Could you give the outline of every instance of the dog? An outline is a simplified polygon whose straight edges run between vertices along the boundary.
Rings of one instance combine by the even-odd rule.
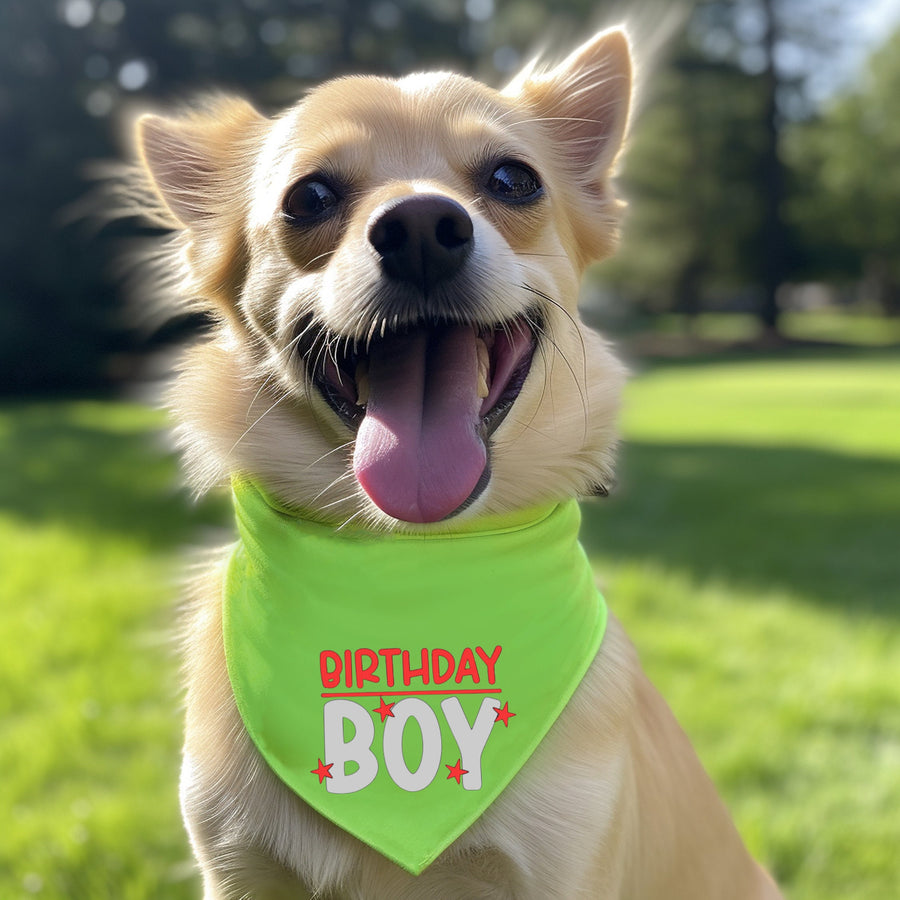
[[[297,527],[327,547],[343,538],[333,565],[313,563],[285,585],[323,581],[322,615],[329,618],[331,582],[377,621],[402,579],[379,563],[381,551],[418,560],[452,549],[443,579],[469,578],[469,550],[483,555],[470,580],[496,599],[513,631],[537,616],[550,644],[559,596],[537,576],[520,586],[536,613],[516,616],[515,571],[544,559],[544,541],[526,540],[499,584],[480,573],[507,564],[479,535],[513,540],[542,531],[573,498],[606,493],[611,482],[623,368],[603,339],[580,322],[576,305],[584,267],[614,252],[622,207],[612,183],[627,131],[632,89],[631,48],[622,28],[599,32],[555,66],[529,65],[500,92],[453,73],[414,74],[398,80],[354,76],[327,82],[277,118],[267,119],[242,99],[218,95],[180,113],[140,117],[135,136],[153,211],[174,229],[169,258],[182,296],[211,314],[213,328],[185,356],[170,398],[188,471],[198,492],[231,479],[245,528],[243,549],[229,549],[198,578],[190,593],[185,652],[187,691],[181,806],[208,899],[617,898],[621,900],[759,900],[781,896],[770,878],[751,858],[684,734],[644,674],[622,627],[588,588],[591,628],[572,627],[557,659],[568,666],[567,642],[579,643],[579,660],[536,739],[513,736],[526,707],[494,698],[511,646],[480,637],[452,647],[335,644],[300,665],[279,643],[283,671],[245,633],[265,627],[276,644],[296,616],[299,642],[306,628],[289,595],[267,607],[273,587],[254,588],[255,516],[277,537]],[[487,748],[506,740],[498,755],[523,756],[483,805],[460,814],[412,861],[404,846],[432,826],[413,804],[429,790],[444,791],[429,809],[442,816],[459,797],[479,794],[468,780]],[[290,717],[291,692],[310,680],[327,743],[290,770],[266,729],[282,727],[266,700]],[[399,814],[379,799],[365,814],[366,827],[344,824],[342,802],[386,765],[397,789]],[[418,685],[476,685],[468,712],[449,695],[432,708],[404,691],[415,677]],[[418,768],[394,755],[412,719],[421,729]],[[384,752],[363,745],[384,725]],[[227,601],[229,579],[238,579],[240,600]],[[381,706],[358,715],[360,695]],[[443,740],[444,756],[432,756],[430,738]]]

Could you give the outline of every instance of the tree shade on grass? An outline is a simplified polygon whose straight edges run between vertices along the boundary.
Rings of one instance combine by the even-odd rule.
[[[777,874],[794,900],[893,900],[900,875],[900,620],[896,535],[900,532],[900,355],[872,352],[774,360],[702,361],[648,369],[628,387],[620,489],[611,500],[585,505],[584,537],[611,605],[635,639],[646,666],[690,734],[753,850]],[[5,825],[0,851],[0,896],[132,900],[199,896],[178,814],[176,794],[180,716],[173,642],[176,566],[186,544],[230,520],[222,499],[195,508],[177,488],[175,464],[156,437],[160,416],[131,403],[49,402],[0,406],[0,719],[0,813]]]

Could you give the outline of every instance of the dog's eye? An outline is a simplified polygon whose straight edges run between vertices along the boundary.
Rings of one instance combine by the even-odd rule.
[[[340,198],[336,190],[325,181],[317,177],[312,177],[303,180],[294,185],[286,195],[283,205],[284,212],[289,219],[297,223],[310,224],[327,218],[336,208],[340,202]]]
[[[487,190],[496,199],[510,203],[518,203],[532,201],[537,199],[543,194],[543,187],[537,174],[527,166],[520,163],[507,162],[500,165],[492,172],[487,184]]]

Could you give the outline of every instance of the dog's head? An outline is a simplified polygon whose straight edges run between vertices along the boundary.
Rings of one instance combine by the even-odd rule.
[[[141,157],[157,191],[180,228],[187,292],[215,310],[220,326],[213,340],[191,354],[175,396],[187,444],[200,468],[213,478],[217,467],[256,476],[284,502],[339,521],[359,513],[385,525],[438,522],[603,488],[610,476],[615,413],[623,373],[602,341],[579,323],[575,306],[585,265],[615,248],[619,207],[609,179],[626,130],[631,80],[627,40],[619,30],[596,36],[553,69],[527,69],[501,93],[451,73],[415,75],[399,80],[353,77],[326,83],[274,121],[264,118],[243,101],[221,97],[181,117],[144,116],[137,125]]]

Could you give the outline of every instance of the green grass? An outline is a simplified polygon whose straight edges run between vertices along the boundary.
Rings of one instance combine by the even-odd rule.
[[[883,346],[900,344],[900,318],[887,318],[881,315],[864,314],[849,314],[838,311],[825,309],[819,311],[786,313],[781,324],[785,336],[799,340],[805,340],[855,344],[862,346]]]
[[[584,535],[611,605],[635,639],[647,669],[689,732],[755,854],[777,873],[792,900],[894,900],[900,878],[900,573],[900,355],[858,352],[776,359],[703,361],[653,368],[636,376],[628,390],[620,486],[613,499],[586,505]],[[170,641],[176,597],[171,582],[184,545],[229,517],[221,503],[194,509],[176,487],[175,465],[154,436],[161,418],[133,403],[48,402],[0,405],[0,821],[0,898],[181,899],[200,895],[177,811],[176,788],[180,729],[176,662]]]
[[[0,407],[0,633],[4,637],[0,663],[0,815],[0,897],[105,898],[195,897],[176,799],[179,729],[177,666],[170,639],[173,559],[177,549],[210,514],[192,510],[175,488],[175,465],[148,436],[159,423],[158,415],[135,405],[70,401]]]
[[[788,312],[783,314],[780,325],[783,336],[792,340],[830,343],[868,347],[900,345],[900,318],[888,318],[882,315],[860,312],[848,313],[830,308],[806,312]],[[691,322],[682,314],[668,314],[656,316],[651,320],[653,330],[662,334],[683,334],[689,329],[695,337],[711,341],[736,342],[752,341],[761,335],[761,324],[757,317],[748,313],[722,313],[710,312],[697,315]]]
[[[754,853],[773,870],[793,900],[896,898],[900,872],[900,656],[900,355],[840,355],[831,357],[690,364],[651,370],[636,378],[628,393],[624,422],[626,438],[620,488],[613,499],[585,509],[585,539],[604,581],[610,603],[637,643],[647,669],[670,702],[725,797]]]

